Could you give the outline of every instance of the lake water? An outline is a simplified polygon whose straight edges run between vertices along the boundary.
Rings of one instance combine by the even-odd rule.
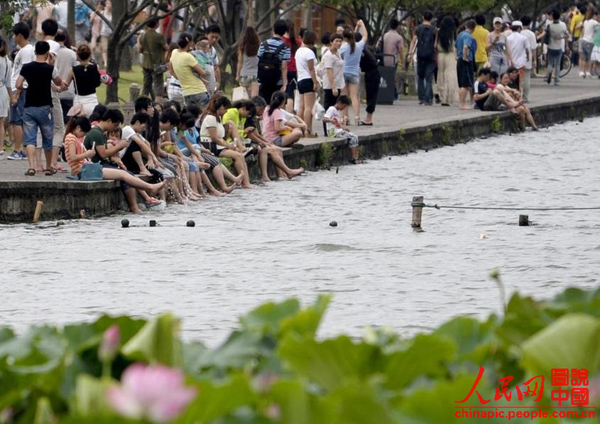
[[[120,228],[121,216],[69,222],[56,228],[37,228],[31,225],[0,226],[1,289],[0,323],[22,330],[29,324],[45,322],[60,323],[89,320],[104,312],[148,317],[170,310],[183,319],[184,337],[202,340],[214,346],[237,325],[237,317],[263,302],[295,296],[312,303],[321,292],[335,294],[320,334],[329,335],[345,332],[360,336],[365,325],[390,326],[407,335],[432,328],[458,313],[481,316],[501,310],[497,286],[488,278],[491,269],[498,268],[509,293],[515,290],[541,298],[550,296],[569,286],[596,288],[600,265],[600,211],[529,212],[534,227],[517,227],[519,211],[462,211],[425,209],[422,234],[411,231],[411,198],[416,195],[425,195],[425,202],[445,205],[557,207],[566,206],[600,206],[600,149],[597,141],[600,119],[588,119],[583,124],[571,123],[532,133],[491,138],[431,151],[373,161],[363,165],[310,173],[293,181],[275,182],[255,190],[238,191],[224,199],[210,199],[188,206],[174,206],[161,213],[128,216],[132,225],[146,225],[149,219],[157,219],[161,227]],[[188,218],[196,220],[196,228],[184,227]],[[328,225],[332,220],[339,222],[335,229]]]

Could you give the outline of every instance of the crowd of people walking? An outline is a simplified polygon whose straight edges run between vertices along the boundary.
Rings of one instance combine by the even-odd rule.
[[[538,68],[538,58],[544,57],[548,63],[545,79],[559,86],[561,61],[565,53],[579,42],[580,77],[591,78],[600,57],[600,27],[593,6],[577,5],[564,23],[565,14],[553,9],[536,34],[531,30],[532,20],[528,15],[510,22],[495,16],[489,29],[482,14],[461,23],[451,16],[436,18],[426,10],[407,44],[397,19],[391,18],[388,30],[371,47],[366,24],[359,19],[353,27],[340,20],[335,30],[320,37],[311,30],[296,31],[293,21],[276,20],[270,37],[262,42],[253,26],[246,27],[237,49],[236,84],[232,100],[224,95],[218,46],[222,28],[212,23],[199,34],[180,32],[173,41],[159,18],[148,20],[143,32],[136,38],[144,81],[141,97],[135,102],[135,116],[127,123],[119,110],[105,108],[98,99],[97,88],[113,81],[106,73],[106,47],[112,30],[102,17],[111,19],[111,0],[98,0],[96,9],[78,8],[77,30],[72,47],[65,27],[64,0],[35,5],[31,28],[24,20],[14,24],[11,41],[0,40],[0,110],[0,137],[4,137],[7,121],[13,149],[7,159],[28,161],[27,176],[43,173],[50,176],[65,170],[74,179],[100,178],[120,180],[132,211],[137,212],[138,194],[149,207],[168,199],[179,202],[199,199],[208,194],[220,196],[230,193],[235,187],[252,188],[246,159],[253,154],[259,162],[262,182],[269,182],[268,161],[272,161],[280,178],[294,178],[303,172],[302,168],[292,169],[285,163],[282,149],[293,145],[302,139],[322,135],[346,139],[352,154],[351,163],[360,163],[359,139],[348,126],[376,126],[374,118],[381,78],[379,65],[401,69],[414,65],[419,104],[489,111],[508,110],[516,115],[521,125],[538,129],[526,103],[530,100],[530,80]],[[69,169],[59,162],[62,149]],[[361,92],[366,95],[366,109],[362,111]],[[221,163],[224,157],[231,161],[231,170]],[[322,130],[315,119],[322,121]]]

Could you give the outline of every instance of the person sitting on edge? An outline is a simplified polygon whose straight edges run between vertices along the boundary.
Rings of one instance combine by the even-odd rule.
[[[503,106],[497,97],[493,94],[493,89],[488,86],[488,83],[490,79],[491,72],[489,68],[481,68],[478,73],[478,77],[474,85],[474,93],[475,107],[483,111],[496,111],[501,110],[501,106]]]
[[[129,144],[122,157],[124,164],[128,170],[136,174],[152,177],[157,175],[150,171],[158,166],[158,160],[152,151],[149,143],[143,135],[149,121],[149,116],[145,113],[141,112],[135,114],[132,118],[129,125],[124,127],[122,131],[122,139],[134,141]]]
[[[360,163],[359,151],[358,147],[359,143],[358,137],[354,134],[343,128],[342,123],[342,113],[351,103],[350,99],[344,95],[338,96],[338,98],[334,106],[329,107],[324,116],[323,119],[327,126],[327,132],[330,137],[341,138],[347,138],[349,143],[350,151],[351,149],[352,159],[348,161],[353,164],[357,164]]]
[[[105,168],[112,169],[119,168],[108,159],[116,154],[121,150],[129,146],[130,141],[123,140],[114,146],[108,147],[106,134],[115,130],[123,123],[124,117],[120,110],[113,109],[108,109],[101,118],[100,122],[89,131],[85,137],[84,142],[85,149],[95,151],[95,155],[91,158],[92,162],[99,163]],[[136,190],[124,180],[120,184],[131,212],[136,213],[142,213],[137,203],[136,194]]]
[[[180,118],[176,113],[172,115],[163,113],[160,119],[160,129],[163,131],[162,136],[162,143],[172,143],[171,150],[176,157],[180,160],[180,171],[178,175],[183,177],[183,192],[190,200],[195,201],[199,200],[204,197],[204,191],[200,192],[201,180],[199,163],[189,159],[180,152],[177,146],[180,142],[177,132],[178,126],[180,122]]]
[[[250,183],[248,170],[244,154],[238,152],[233,144],[227,143],[227,132],[222,122],[222,118],[227,109],[231,107],[231,103],[227,97],[215,94],[211,99],[206,109],[202,122],[200,133],[201,144],[217,157],[227,157],[233,159],[233,164],[239,176],[243,176],[242,185],[243,188],[254,188]],[[228,125],[229,130],[232,132],[234,140],[238,137],[237,128]]]
[[[539,130],[529,109],[526,105],[524,105],[518,90],[509,87],[510,77],[507,72],[500,76],[499,82],[494,90],[494,95],[503,103],[507,106],[508,110],[520,116],[520,126],[523,131],[527,122],[531,125],[534,131]]]
[[[71,175],[80,179],[82,166],[97,154],[94,149],[87,150],[84,146],[82,140],[92,128],[91,124],[88,118],[84,117],[75,117],[69,121],[66,127],[64,143],[67,161],[71,170]],[[164,187],[165,182],[150,184],[138,178],[123,170],[107,168],[103,168],[102,173],[102,178],[108,180],[119,180],[135,188],[146,191],[152,194],[156,194]],[[95,147],[94,142],[91,147]]]
[[[224,189],[225,193],[219,191],[215,188],[203,169],[202,174],[202,181],[206,186],[210,194],[220,196],[230,193],[236,186],[226,186],[225,177],[231,181],[236,185],[240,185],[242,181],[242,176],[236,177],[221,163],[217,157],[199,143],[199,132],[195,125],[196,118],[191,113],[185,112],[180,117],[180,132],[177,150],[187,157],[204,164],[208,170],[212,173],[213,177],[219,186]]]
[[[291,169],[285,164],[283,157],[283,152],[281,148],[267,142],[262,137],[255,127],[246,127],[245,124],[248,117],[253,116],[257,113],[254,103],[248,100],[242,100],[233,103],[233,107],[229,109],[223,117],[223,122],[232,124],[237,128],[240,138],[246,142],[245,147],[249,147],[254,140],[258,154],[258,159],[261,170],[261,182],[271,182],[268,173],[268,158],[270,156],[277,169],[279,177],[283,177],[292,178],[301,174],[304,170],[303,168]]]
[[[269,142],[279,147],[288,147],[299,141],[303,134],[301,128],[292,128],[284,122],[285,118],[282,109],[286,101],[286,95],[282,92],[275,92],[272,97],[270,105],[264,110],[262,122],[263,124],[263,137]]]

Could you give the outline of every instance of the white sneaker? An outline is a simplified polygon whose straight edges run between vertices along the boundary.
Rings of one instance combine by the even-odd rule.
[[[585,73],[583,72],[579,72],[579,76],[585,78]]]
[[[590,72],[586,72],[586,77],[591,77],[592,76]]]

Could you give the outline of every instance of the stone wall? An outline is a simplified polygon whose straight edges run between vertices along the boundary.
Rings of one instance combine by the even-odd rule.
[[[118,182],[88,182],[56,181],[0,182],[0,222],[31,222],[37,200],[42,200],[44,204],[41,220],[73,218],[79,217],[81,210],[85,210],[87,216],[99,216],[114,213],[124,208],[125,204]],[[475,138],[516,131],[516,123],[513,115],[508,112],[498,113],[483,113],[474,119],[459,119],[423,126],[412,126],[391,132],[385,132],[359,137],[363,156],[367,158],[376,159],[388,155],[406,154],[420,150],[428,150],[464,142]],[[335,139],[302,140],[303,146],[286,149],[284,155],[289,166],[295,168],[301,166],[309,170],[313,170],[346,164],[351,155],[345,140]],[[584,117],[600,115],[600,99],[587,99],[553,105],[539,106],[531,109],[538,124],[545,126],[572,120],[583,121]],[[260,177],[260,171],[256,159],[248,160],[251,179],[256,182]],[[275,179],[275,169],[271,163],[269,167],[271,176]]]

